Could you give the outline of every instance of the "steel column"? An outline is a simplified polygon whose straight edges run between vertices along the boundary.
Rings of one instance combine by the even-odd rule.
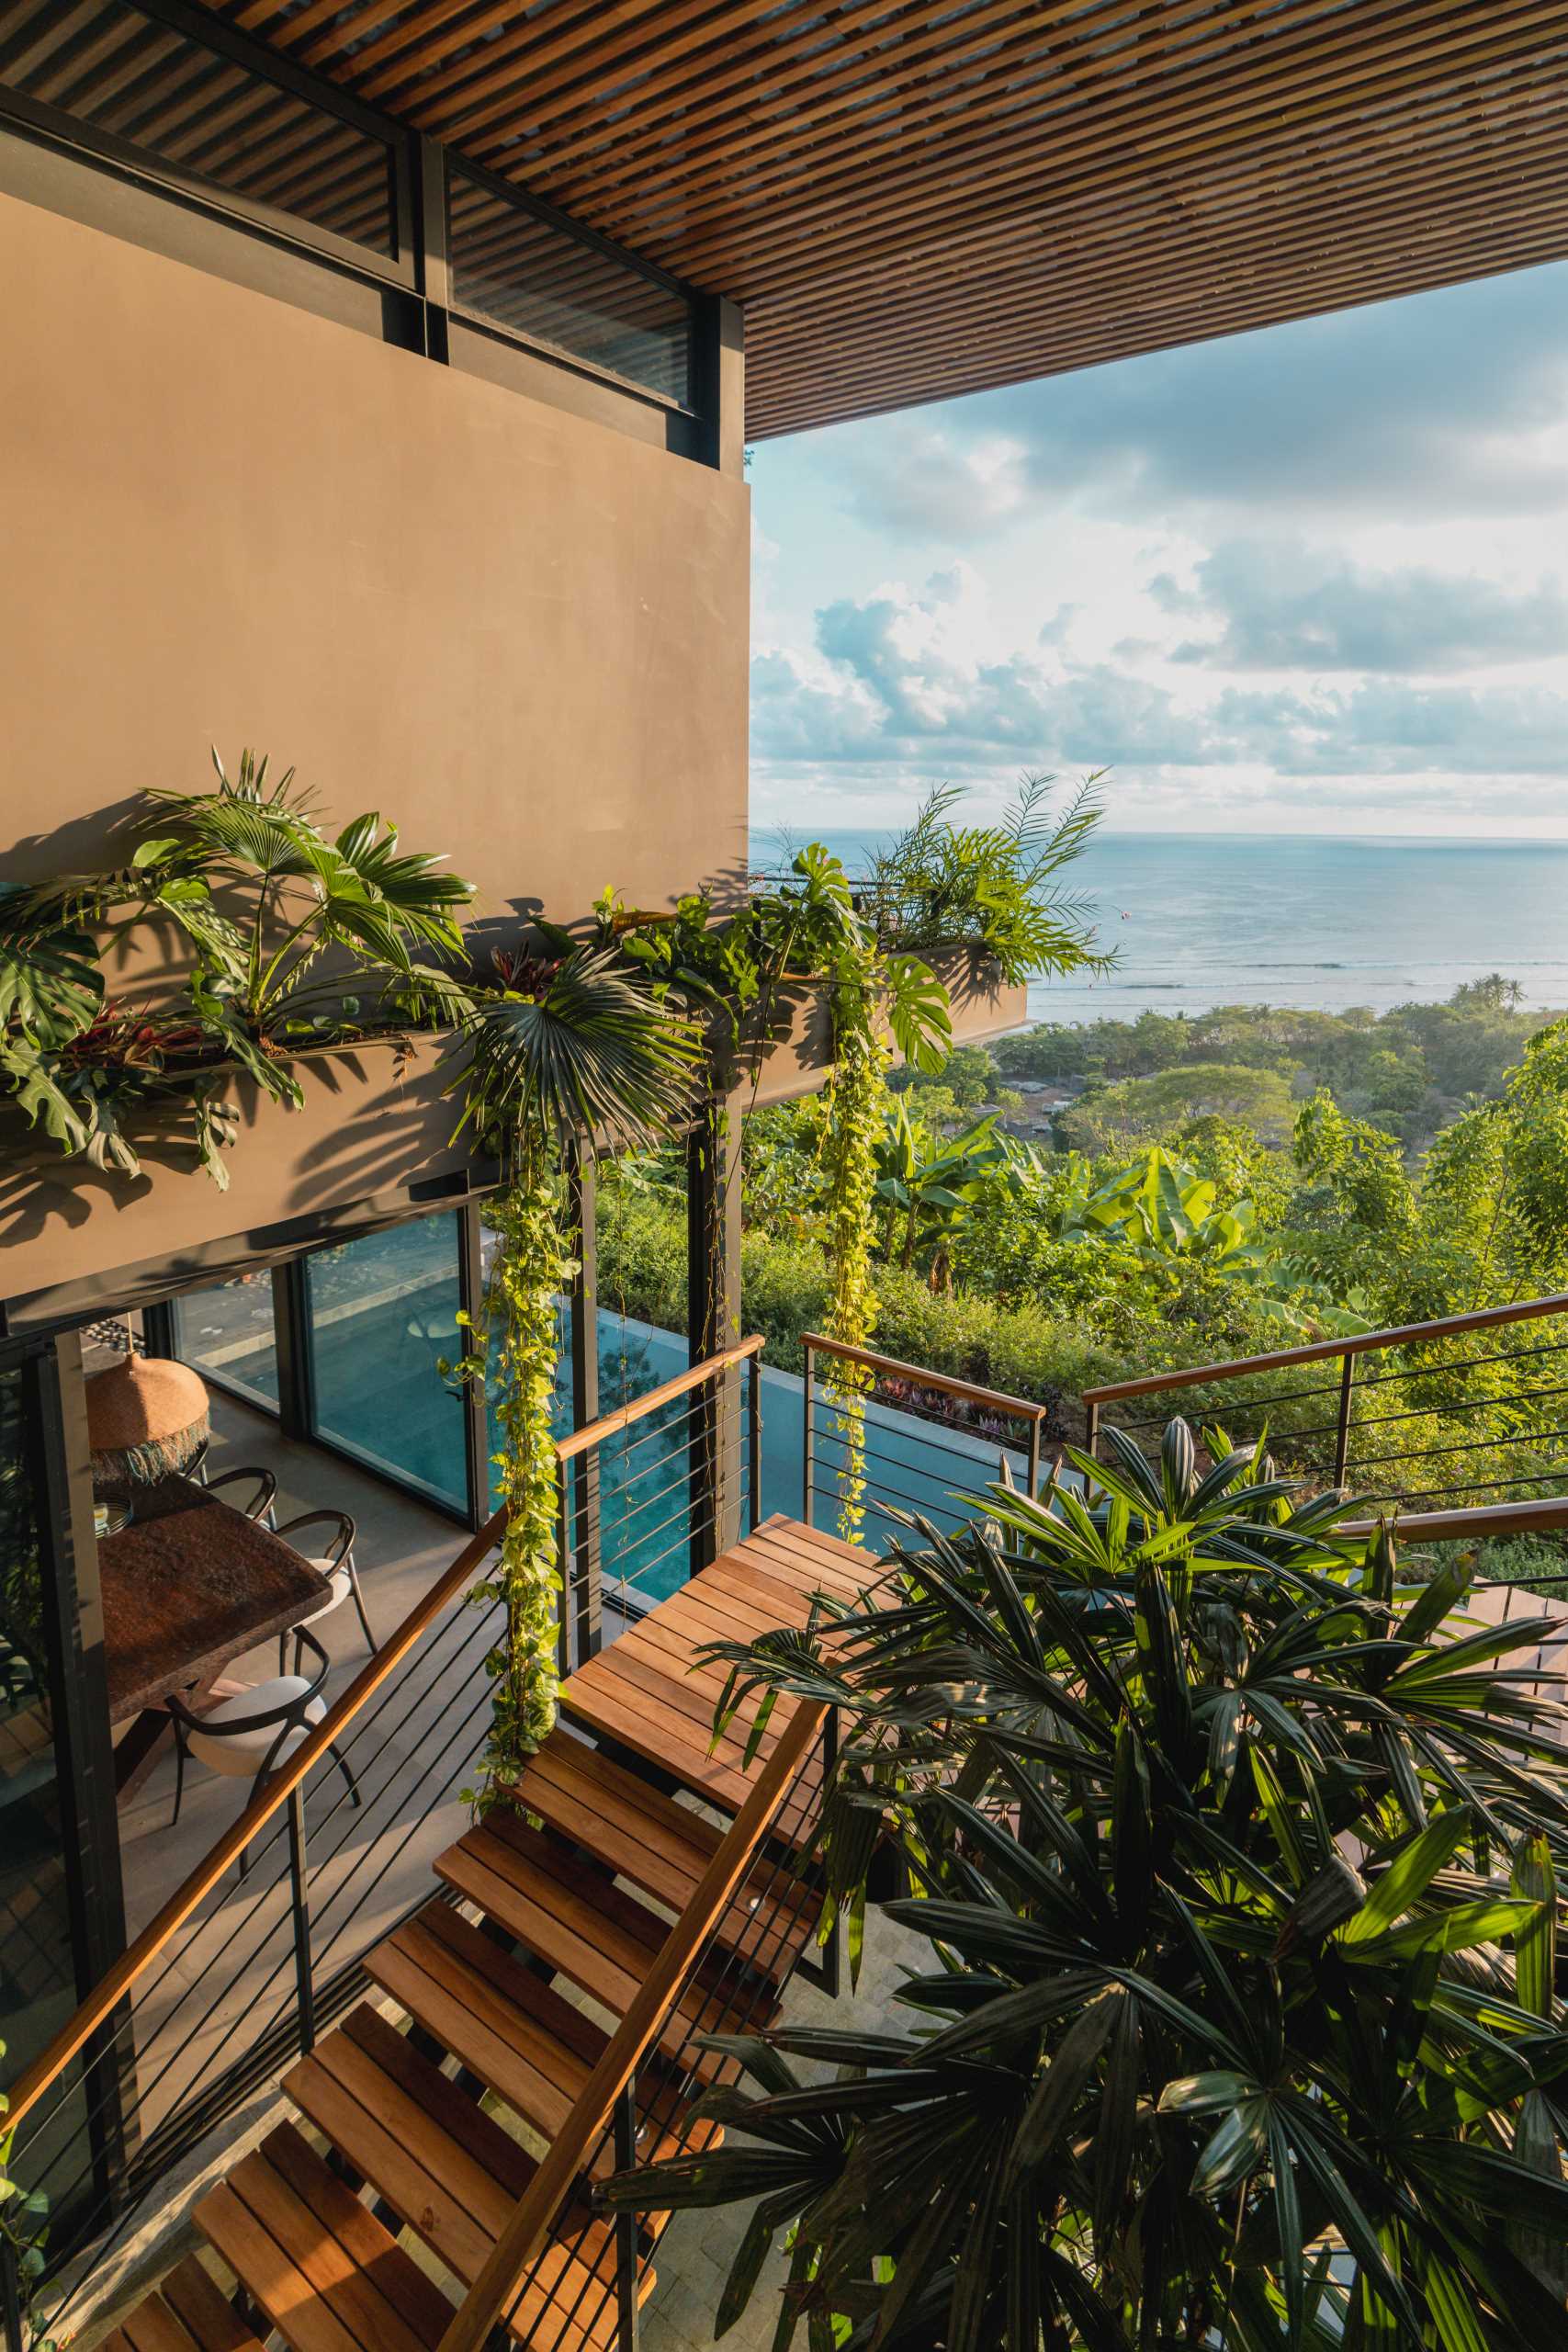
[[[733,1345],[740,1331],[740,1164],[739,1114],[720,1098],[706,1102],[687,1136],[689,1362],[696,1364]],[[702,1393],[692,1420],[690,1499],[692,1574],[697,1574],[739,1538],[741,1471],[739,1368],[716,1376]]]
[[[596,1238],[596,1174],[592,1152],[574,1143],[569,1149],[567,1171],[570,1218],[576,1239],[576,1271],[570,1288],[570,1345],[573,1429],[583,1429],[598,1419],[600,1411]],[[572,1539],[561,1568],[564,1577],[569,1560],[581,1601],[590,1646],[579,1650],[578,1664],[599,1649],[602,1640],[601,1468],[597,1446],[577,1456],[567,1471],[562,1486],[570,1491],[567,1524]]]
[[[637,2292],[637,2217],[631,2209],[619,2210],[615,2222],[617,2321],[616,2352],[639,2352],[639,2321]],[[636,2166],[637,2134],[635,2072],[616,2099],[614,2120],[614,2139],[616,2170],[624,2172]]]
[[[292,1790],[288,1800],[288,1837],[294,1955],[297,1988],[297,2008],[301,2054],[309,2054],[315,2046],[314,1996],[309,1905],[303,1785]]]

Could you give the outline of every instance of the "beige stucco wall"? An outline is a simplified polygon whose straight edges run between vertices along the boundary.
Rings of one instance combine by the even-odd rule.
[[[207,788],[209,742],[233,762],[247,743],[297,767],[330,820],[376,808],[479,883],[485,932],[505,936],[535,908],[570,921],[608,884],[649,907],[745,868],[749,494],[742,481],[34,206],[0,197],[0,876],[44,876],[112,861],[114,831],[148,786]],[[244,1139],[231,1195],[154,1169],[139,1184],[52,1171],[39,1183],[8,1124],[0,1169],[0,1299],[103,1274],[167,1251],[374,1199],[452,1168],[450,1104],[411,1112],[406,1088],[373,1100],[385,1057],[346,1092]]]
[[[0,874],[44,874],[95,862],[111,813],[149,784],[202,787],[213,741],[232,759],[248,743],[294,765],[340,819],[372,806],[396,817],[408,845],[437,847],[480,883],[491,916],[529,902],[570,917],[613,882],[635,903],[656,904],[745,862],[748,493],[742,482],[14,198],[0,199]]]

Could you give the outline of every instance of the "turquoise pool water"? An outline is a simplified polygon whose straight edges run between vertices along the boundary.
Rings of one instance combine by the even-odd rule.
[[[322,1435],[417,1492],[461,1510],[467,1508],[464,1419],[459,1395],[438,1363],[457,1352],[457,1273],[454,1221],[445,1216],[412,1223],[320,1253],[309,1261],[311,1374],[316,1425]],[[598,1447],[601,1553],[606,1592],[625,1585],[646,1601],[666,1597],[689,1575],[691,1398],[680,1398]],[[964,1516],[953,1494],[980,1489],[998,1475],[998,1447],[874,1404],[866,1411],[869,1509],[865,1540],[880,1547],[896,1529],[878,1503],[893,1502],[951,1528]],[[180,1352],[263,1404],[276,1403],[277,1387],[269,1283],[264,1278],[193,1295],[180,1306]],[[604,1311],[599,1316],[599,1410],[605,1414],[645,1395],[688,1366],[684,1337]],[[803,1385],[797,1377],[763,1368],[761,1513],[804,1517]],[[837,1524],[844,1453],[830,1411],[819,1396],[815,1419],[814,1518],[825,1527]],[[569,1385],[557,1391],[555,1424],[563,1435],[574,1422]],[[562,1365],[570,1363],[562,1310]]]

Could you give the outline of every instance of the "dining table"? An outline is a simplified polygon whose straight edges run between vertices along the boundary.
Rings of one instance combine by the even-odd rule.
[[[97,1547],[109,1724],[128,1725],[115,1743],[116,1792],[123,1798],[143,1779],[173,1727],[164,1702],[174,1694],[198,1709],[227,1665],[308,1618],[331,1597],[329,1582],[283,1538],[189,1478],[175,1476],[138,1489],[129,1522],[100,1537]]]

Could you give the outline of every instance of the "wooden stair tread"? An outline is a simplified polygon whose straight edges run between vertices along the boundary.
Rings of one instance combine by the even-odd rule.
[[[374,2009],[365,2005],[285,2077],[285,2091],[349,2164],[465,2285],[475,2279],[537,2167],[525,2149]],[[615,2238],[611,2226],[576,2205],[563,2214],[513,2316],[513,2327],[541,2347],[555,2346],[550,2312],[577,2313],[575,2341],[608,2351],[614,2341]]]
[[[546,1964],[616,2017],[624,2015],[669,1933],[669,1925],[581,1860],[499,1810],[435,1860],[437,1873]],[[724,2031],[729,2022],[729,2007],[699,1976],[679,1997],[660,2029],[658,2046],[668,2058],[684,2061],[705,2077],[713,2072],[711,2055],[688,2049],[692,2034]]]
[[[660,1774],[730,1813],[740,1809],[761,1760],[771,1754],[794,1713],[794,1701],[777,1702],[750,1765],[745,1759],[746,1738],[761,1702],[754,1697],[742,1702],[737,1719],[715,1743],[712,1715],[727,1672],[721,1662],[695,1660],[705,1643],[750,1643],[765,1631],[806,1625],[817,1589],[845,1604],[854,1603],[883,1571],[880,1560],[837,1537],[774,1517],[723,1555],[568,1678],[559,1695],[562,1712],[572,1724],[651,1764]],[[815,1787],[820,1766],[814,1756],[804,1768],[802,1790]]]
[[[103,2340],[99,2352],[262,2352],[262,2346],[234,2311],[197,2258],[190,2256],[174,2271]]]
[[[605,2030],[446,1904],[435,1900],[377,1947],[367,1962],[367,1973],[457,2059],[547,2141],[561,2131],[609,2037]],[[670,2087],[649,2083],[645,2100],[650,2144],[640,2152],[648,2162],[687,2146],[711,2145],[719,2135],[713,2125],[682,2128],[682,2109]],[[595,2150],[590,2168],[598,2178],[615,2169],[610,2149]]]
[[[529,1762],[512,1792],[514,1807],[536,1814],[551,1832],[572,1839],[640,1890],[679,1913],[690,1899],[724,1836],[718,1825],[681,1804],[565,1731],[557,1729]],[[763,1863],[754,1870],[718,1925],[718,1941],[745,1950],[750,1962],[776,1980],[785,1973],[812,1934],[820,1901],[775,1866]]]
[[[256,2304],[296,2352],[435,2352],[455,2307],[290,2124],[279,2124],[196,2209],[196,2224],[237,2275]]]

